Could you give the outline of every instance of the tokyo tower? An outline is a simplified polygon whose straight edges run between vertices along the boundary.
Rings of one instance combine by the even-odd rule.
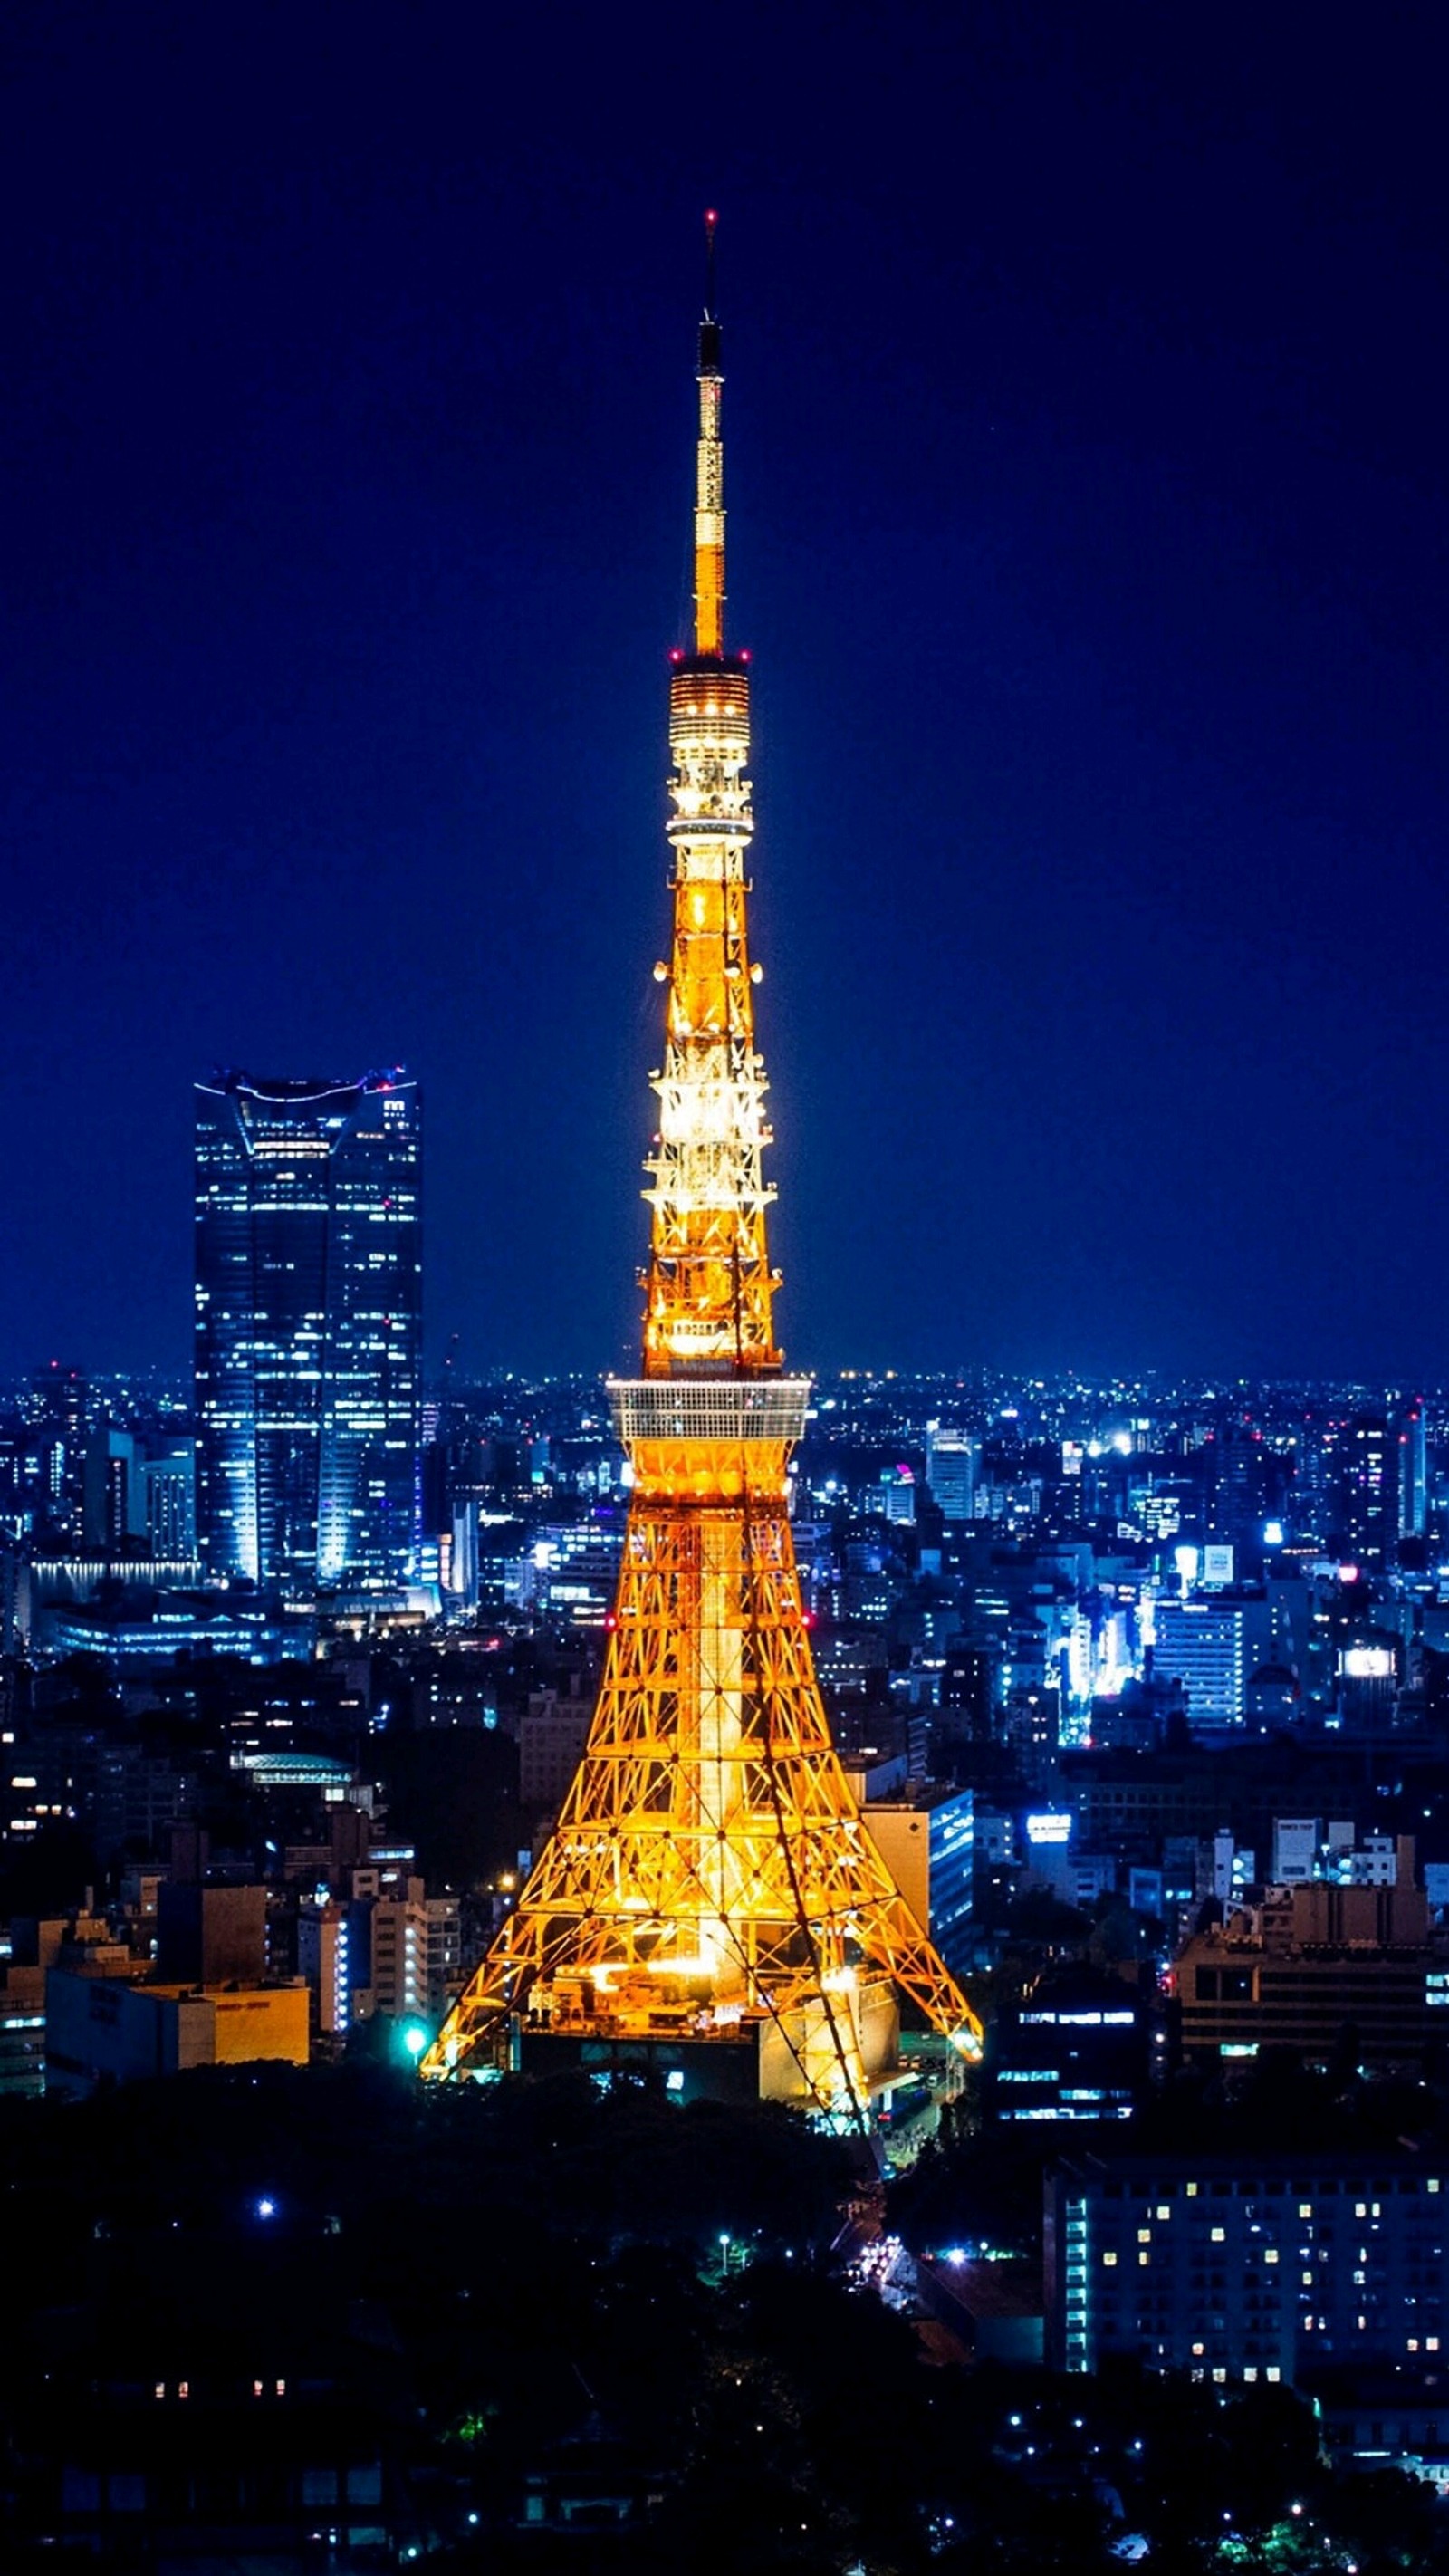
[[[836,2122],[864,2122],[873,2092],[897,2067],[902,1998],[965,2056],[978,2053],[980,2028],[894,1883],[864,1826],[831,1740],[814,1668],[788,1519],[787,1460],[804,1427],[810,1380],[785,1374],[774,1334],[766,1219],[764,1072],[754,1035],[745,860],[752,835],[747,657],[725,651],[721,333],[711,293],[698,338],[699,423],[694,541],[694,651],[675,655],[670,691],[673,937],[666,987],[657,1135],[646,1165],[652,1216],[640,1376],[610,1384],[614,1421],[632,1468],[631,1508],[599,1695],[585,1751],[552,1836],[505,1925],[421,2063],[426,2077],[480,2074],[510,2063],[653,2069],[677,2092],[794,2099]]]

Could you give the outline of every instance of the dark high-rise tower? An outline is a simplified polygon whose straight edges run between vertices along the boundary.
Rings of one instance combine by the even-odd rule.
[[[1398,1452],[1396,1439],[1384,1414],[1356,1413],[1348,1428],[1334,1495],[1335,1531],[1353,1559],[1375,1572],[1384,1566],[1392,1552],[1399,1526]]]
[[[1400,1538],[1423,1538],[1428,1526],[1428,1471],[1426,1407],[1422,1398],[1415,1398],[1402,1405],[1394,1425],[1398,1443],[1398,1534]]]
[[[196,1088],[196,1382],[199,1550],[211,1573],[305,1592],[342,1582],[375,1589],[398,1584],[413,1571],[416,1547],[421,1323],[420,1095],[415,1082],[397,1071],[367,1074],[355,1082],[258,1080],[230,1072]]]
[[[54,1530],[78,1537],[81,1525],[87,1429],[87,1385],[81,1371],[54,1360],[31,1374],[28,1416],[38,1435],[41,1477],[48,1496],[47,1520]]]

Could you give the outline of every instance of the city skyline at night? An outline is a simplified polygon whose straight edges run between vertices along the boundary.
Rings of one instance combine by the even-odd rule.
[[[1441,28],[1417,0],[1354,15],[839,0],[613,10],[17,0],[0,33],[5,368],[0,371],[0,849],[6,863],[6,1260],[0,1264],[0,2202],[17,2249],[0,2361],[0,2562],[198,2569],[971,2576],[991,2567],[1410,2576],[1449,2564],[1449,1219],[1442,1202],[1446,194]]]

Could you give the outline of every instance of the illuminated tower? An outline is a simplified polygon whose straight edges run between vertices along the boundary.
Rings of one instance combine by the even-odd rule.
[[[796,2098],[835,2118],[863,2118],[873,2082],[895,2066],[901,1996],[968,2055],[979,2046],[979,2027],[893,1882],[860,1818],[830,1738],[814,1669],[788,1520],[787,1459],[803,1428],[810,1381],[784,1375],[774,1336],[766,1222],[764,1075],[754,1036],[744,860],[751,836],[747,657],[725,653],[720,327],[708,311],[699,332],[699,430],[695,524],[695,651],[676,656],[671,683],[673,937],[667,989],[657,1137],[646,1165],[652,1214],[641,1377],[611,1386],[616,1425],[632,1465],[632,1502],[597,1711],[555,1832],[505,1927],[422,2063],[425,2075],[484,2070],[518,2055],[594,2065],[655,2063],[675,2087]]]

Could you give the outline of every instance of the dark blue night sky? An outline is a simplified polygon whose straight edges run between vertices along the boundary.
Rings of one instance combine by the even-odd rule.
[[[773,1082],[781,1334],[794,1364],[1023,1364],[1445,1377],[1445,194],[1438,12],[985,7],[75,7],[11,9],[3,39],[3,731],[5,1212],[0,1364],[185,1365],[189,1354],[191,1083],[219,1063],[293,1075],[404,1061],[427,1088],[429,1333],[471,1368],[630,1365],[663,941],[666,651],[684,633],[701,208],[721,207],[732,635],[754,649],[761,1036]]]

